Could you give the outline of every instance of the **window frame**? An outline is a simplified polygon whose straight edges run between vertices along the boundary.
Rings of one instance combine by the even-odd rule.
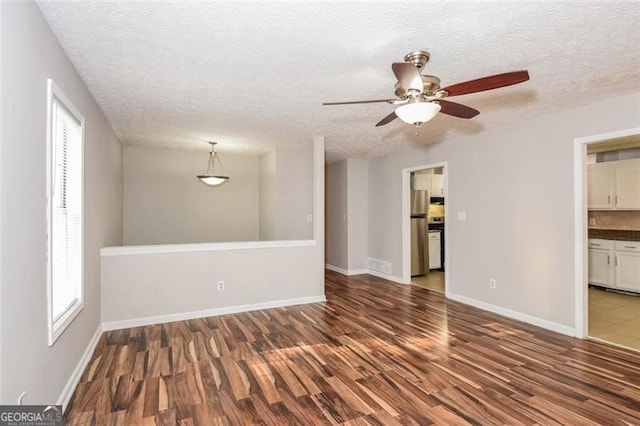
[[[52,79],[47,79],[47,134],[46,165],[47,233],[47,311],[48,333],[48,345],[52,346],[84,308],[84,194],[84,169],[85,119]],[[55,183],[54,173],[55,169],[55,151],[54,147],[55,133],[54,103],[61,104],[80,124],[80,156],[81,166],[80,175],[81,179],[80,186],[80,221],[79,225],[80,239],[80,285],[78,298],[66,308],[63,313],[54,318],[53,299],[53,240],[52,236],[53,222],[53,187]]]

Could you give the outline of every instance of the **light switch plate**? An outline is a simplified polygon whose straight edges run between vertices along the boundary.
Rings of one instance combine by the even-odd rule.
[[[466,219],[466,212],[464,211],[458,211],[457,214],[457,219],[460,221],[465,221]]]
[[[596,219],[594,218],[589,218],[589,225],[593,226],[596,225]]]

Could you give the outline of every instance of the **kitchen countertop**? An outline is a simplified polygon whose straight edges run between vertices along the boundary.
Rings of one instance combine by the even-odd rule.
[[[632,230],[612,229],[592,228],[588,228],[588,238],[596,238],[612,240],[637,241],[640,241],[640,230]]]

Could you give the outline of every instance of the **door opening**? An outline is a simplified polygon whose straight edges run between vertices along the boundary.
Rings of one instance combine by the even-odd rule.
[[[602,191],[616,191],[615,177],[625,180],[630,173],[632,181],[636,173],[640,173],[640,153],[640,127],[574,139],[575,241],[575,332],[577,337],[598,339],[640,350],[640,337],[632,320],[640,322],[640,318],[626,318],[627,312],[638,312],[640,308],[640,283],[637,295],[625,294],[625,290],[633,290],[632,285],[623,280],[627,275],[624,262],[632,259],[640,271],[640,253],[636,256],[631,248],[629,254],[616,252],[616,247],[626,250],[624,246],[640,245],[632,240],[630,244],[619,243],[625,239],[635,239],[640,231],[640,210],[632,210],[629,205],[614,204],[622,197],[617,194],[601,194]],[[633,196],[640,198],[640,186],[635,185]],[[621,174],[615,170],[622,166],[626,168]],[[602,179],[612,179],[603,184]],[[621,185],[628,190],[629,185]],[[631,232],[620,233],[624,229]],[[628,171],[629,164],[632,171]]]
[[[403,169],[402,190],[403,206],[402,210],[403,238],[403,282],[420,286],[438,292],[446,294],[447,273],[448,269],[446,213],[447,197],[447,175],[446,162]]]

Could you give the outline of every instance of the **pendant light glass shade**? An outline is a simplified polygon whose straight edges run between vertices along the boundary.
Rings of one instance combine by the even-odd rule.
[[[229,180],[229,177],[213,176],[208,176],[202,175],[204,176],[198,176],[201,182],[207,185],[212,186],[216,186],[221,184]]]
[[[395,109],[395,114],[403,121],[409,124],[419,125],[432,119],[437,115],[441,108],[439,104],[434,102],[420,101],[412,102],[400,106]]]
[[[225,172],[221,162],[214,149],[216,142],[208,142],[211,146],[206,174],[202,175],[198,175],[197,178],[203,183],[209,186],[217,186],[222,184],[230,180],[229,176]]]

